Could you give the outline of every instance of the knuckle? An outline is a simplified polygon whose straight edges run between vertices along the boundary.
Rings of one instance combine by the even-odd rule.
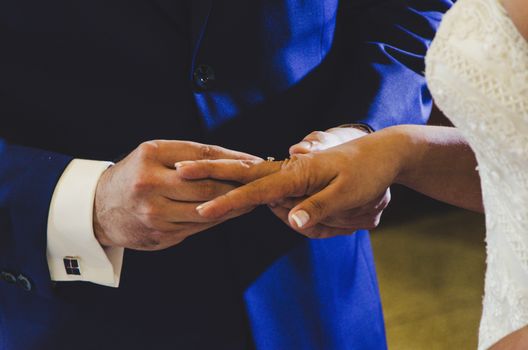
[[[153,188],[155,184],[154,185],[153,177],[145,172],[140,171],[133,177],[131,186],[133,195],[134,194],[141,194]]]
[[[301,196],[306,194],[310,194],[314,183],[313,172],[311,169],[313,157],[309,154],[301,154],[297,155],[293,155],[290,159],[285,160],[281,166],[282,171],[289,172],[291,181],[287,184],[291,185],[290,191],[296,196]]]
[[[283,170],[297,167],[303,162],[312,157],[310,154],[294,154],[289,158],[288,158],[281,162],[281,169],[284,169]]]
[[[152,158],[155,154],[158,148],[158,144],[157,141],[152,140],[154,141],[147,141],[142,143],[137,147],[136,152],[138,158],[143,160]]]
[[[207,145],[200,145],[199,153],[201,158],[204,159],[208,159],[212,158],[218,154],[218,151],[216,147],[215,146]]]
[[[304,139],[311,141],[323,141],[327,133],[322,131],[314,131],[307,135],[308,136]]]

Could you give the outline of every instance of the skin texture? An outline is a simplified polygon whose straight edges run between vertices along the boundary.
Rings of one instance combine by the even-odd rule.
[[[273,212],[284,222],[298,232],[312,238],[322,238],[348,234],[362,228],[372,229],[378,226],[383,211],[387,206],[390,200],[390,191],[387,186],[379,191],[377,196],[355,207],[338,208],[319,222],[306,228],[301,228],[293,224],[289,215],[291,209],[304,202],[313,191],[305,191],[294,189],[290,191],[283,187],[279,188],[275,184],[259,186],[260,181],[275,181],[269,178],[259,179],[267,175],[284,170],[286,176],[293,180],[299,177],[303,170],[304,160],[311,159],[313,154],[364,136],[367,132],[353,128],[334,128],[324,132],[318,131],[309,134],[300,142],[290,148],[291,159],[281,162],[246,161],[230,160],[206,160],[198,162],[180,162],[176,165],[180,176],[185,179],[191,180],[211,178],[249,184],[249,191],[253,188],[258,192],[262,190],[272,197],[264,199],[255,197],[258,193],[251,193],[248,197],[244,190],[240,194],[245,198],[239,202],[237,192],[232,192],[236,197],[230,202],[235,206],[241,206],[246,202],[262,204],[268,204]],[[239,209],[230,208],[228,212],[212,214],[209,218],[214,219],[222,218]],[[323,184],[317,184],[313,189],[322,188]],[[296,168],[295,175],[288,171]],[[291,182],[285,181],[283,185],[288,186]],[[302,182],[294,182],[303,187]]]
[[[330,237],[363,228],[377,227],[382,212],[390,200],[389,184],[400,183],[432,197],[458,206],[482,212],[481,194],[474,155],[459,134],[452,128],[418,127],[403,126],[389,129],[374,135],[347,142],[347,136],[341,137],[341,131],[314,132],[290,149],[291,159],[280,162],[264,162],[253,157],[218,153],[214,156],[166,158],[149,145],[142,145],[128,157],[104,174],[97,189],[94,222],[97,237],[103,244],[123,246],[138,249],[161,249],[178,243],[188,236],[248,211],[258,204],[268,204],[276,215],[298,232],[314,238]],[[528,39],[528,9],[523,0],[500,0],[521,34]],[[524,327],[501,340],[490,349],[528,349],[528,329]],[[292,216],[299,211],[308,212],[308,220],[301,228]],[[178,162],[175,178],[170,161],[204,158],[201,162]],[[246,184],[239,188],[221,181],[226,180]],[[215,200],[203,202],[219,195]],[[174,147],[176,154],[181,150]],[[192,212],[197,205],[199,210]]]
[[[427,196],[452,205],[478,212],[484,213],[479,175],[476,169],[477,163],[473,152],[465,140],[456,128],[452,127],[420,126],[409,125],[396,127],[387,131],[390,133],[394,132],[404,138],[402,152],[394,151],[400,166],[395,181]],[[399,150],[398,144],[393,144],[394,150]]]
[[[524,350],[528,348],[528,328],[526,326],[510,334],[492,346],[489,350]]]
[[[299,232],[313,238],[318,238],[327,236],[332,232],[339,232],[342,234],[346,234],[362,228],[369,229],[374,229],[379,225],[383,211],[388,205],[391,199],[390,189],[388,187],[381,196],[363,206],[335,213],[313,227],[300,231],[294,227]],[[352,127],[340,127],[330,129],[326,131],[315,131],[306,136],[302,141],[290,147],[290,156],[314,152],[321,151],[361,137],[368,134],[365,130]],[[303,201],[307,196],[297,198],[293,197],[282,199],[276,203],[272,203],[270,209],[285,223],[289,225],[288,213],[293,208]]]
[[[240,215],[252,208],[246,208],[234,211],[221,219],[209,219],[199,216],[195,209],[197,205],[236,188],[236,184],[213,180],[189,181],[181,179],[177,174],[173,166],[176,161],[191,159],[217,159],[221,158],[255,160],[261,159],[244,153],[228,150],[220,147],[182,141],[170,141],[158,140],[143,143],[124,159],[105,171],[99,181],[96,191],[93,220],[95,236],[103,246],[116,246],[140,250],[160,250],[179,243],[189,236],[216,225],[229,218]]]
[[[528,40],[528,6],[525,0],[500,0],[503,6],[506,10],[508,14],[519,31],[524,38]]]
[[[350,233],[355,229],[376,227],[381,212],[387,204],[386,191],[392,183],[400,183],[440,200],[466,208],[482,211],[480,185],[474,155],[456,129],[447,127],[413,126],[408,125],[389,128],[324,150],[292,155],[290,159],[280,162],[244,162],[228,160],[210,160],[178,163],[178,174],[186,179],[218,179],[242,182],[247,184],[198,207],[199,215],[211,219],[221,219],[234,211],[261,204],[271,205],[276,211],[277,203],[289,203],[280,209],[282,216],[291,227],[310,237],[321,238]],[[345,222],[346,213],[355,213],[356,223]],[[369,216],[363,224],[358,217]],[[305,222],[299,222],[298,212],[305,212],[300,216]]]

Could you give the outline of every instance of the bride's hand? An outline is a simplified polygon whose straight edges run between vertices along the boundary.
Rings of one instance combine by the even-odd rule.
[[[326,150],[302,154],[294,154],[290,159],[279,162],[263,162],[222,160],[216,161],[195,161],[181,162],[177,164],[179,175],[187,179],[212,178],[249,183],[198,207],[200,215],[210,218],[221,218],[237,208],[245,208],[260,204],[274,205],[285,198],[309,196],[293,207],[285,217],[292,228],[310,237],[327,237],[342,234],[348,234],[353,230],[337,223],[333,226],[326,226],[324,230],[320,231],[322,223],[345,211],[369,205],[383,197],[389,185],[393,182],[401,167],[400,147],[403,143],[398,133],[382,131],[340,145]]]
[[[388,187],[381,196],[363,206],[355,208],[343,210],[332,214],[316,225],[301,232],[310,237],[327,237],[331,232],[335,233],[337,229],[344,229],[343,233],[350,233],[360,229],[374,229],[379,225],[383,211],[388,205],[391,199],[390,189]],[[369,131],[368,127],[357,125],[351,125],[344,127],[337,127],[329,129],[325,131],[315,131],[311,133],[298,143],[290,147],[290,155],[301,154],[305,154],[310,152],[321,151],[367,135]],[[277,202],[275,206],[271,207],[272,212],[284,222],[289,225],[289,219],[288,215],[290,210],[307,198],[306,196],[298,197],[292,197],[283,199]]]

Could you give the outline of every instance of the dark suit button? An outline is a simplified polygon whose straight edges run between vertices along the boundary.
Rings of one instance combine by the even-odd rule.
[[[19,274],[16,279],[19,286],[26,291],[31,291],[32,288],[32,284],[31,283],[27,277],[21,274]]]
[[[211,66],[202,64],[196,67],[193,74],[195,84],[198,89],[202,90],[206,90],[211,88],[215,80],[215,75],[214,71]]]
[[[16,278],[12,273],[4,271],[1,271],[0,274],[0,278],[4,281],[8,283],[16,283]]]

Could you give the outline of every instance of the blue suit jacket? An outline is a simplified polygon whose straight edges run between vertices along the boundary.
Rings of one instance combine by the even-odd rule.
[[[28,276],[34,288],[30,291],[0,280],[0,349],[146,349],[385,349],[383,320],[371,250],[367,232],[325,240],[308,240],[289,230],[264,208],[194,236],[172,249],[154,253],[126,251],[120,288],[114,289],[86,283],[51,283],[45,256],[48,207],[55,183],[72,157],[111,160],[128,153],[142,141],[155,138],[186,139],[217,144],[264,156],[285,156],[289,146],[309,132],[348,122],[364,122],[376,129],[399,123],[424,123],[432,104],[423,77],[423,57],[442,15],[452,3],[448,0],[270,0],[192,1],[187,29],[182,31],[179,9],[172,0],[0,1],[0,270]],[[183,49],[173,38],[184,33],[189,35],[184,68],[173,66]]]

